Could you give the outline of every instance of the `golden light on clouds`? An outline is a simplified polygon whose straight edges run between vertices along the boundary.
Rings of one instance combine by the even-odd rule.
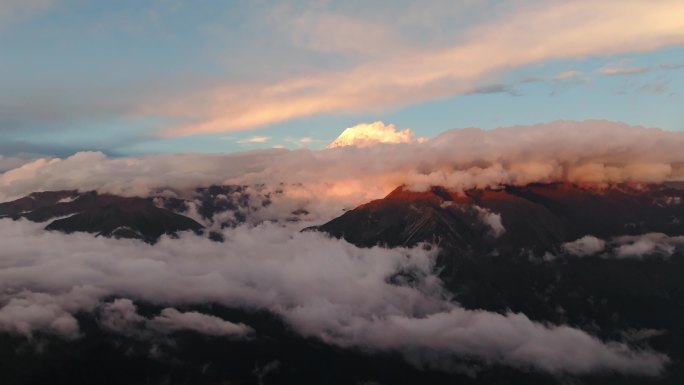
[[[250,84],[225,84],[178,102],[144,107],[144,114],[167,116],[175,114],[190,122],[161,132],[162,136],[181,136],[251,129],[316,114],[370,111],[451,96],[473,90],[482,80],[519,67],[550,60],[573,59],[594,56],[648,51],[684,43],[684,1],[666,0],[654,2],[622,0],[618,1],[600,1],[547,2],[536,8],[522,7],[503,18],[482,24],[462,35],[462,40],[450,46],[430,49],[417,48],[409,45],[384,56],[363,61],[350,68],[300,77],[285,78],[269,82],[258,81]]]
[[[388,143],[392,144],[403,143],[409,143],[415,141],[413,131],[409,129],[405,129],[398,131],[393,124],[385,125],[382,121],[377,121],[373,123],[362,123],[346,129],[332,142],[326,148],[332,148],[348,146],[363,147],[369,147],[381,143]]]

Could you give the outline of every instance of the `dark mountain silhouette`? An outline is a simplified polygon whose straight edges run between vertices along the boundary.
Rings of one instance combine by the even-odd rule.
[[[554,376],[529,369],[487,365],[467,357],[452,357],[452,361],[465,368],[476,368],[475,373],[412,364],[400,353],[330,346],[315,338],[301,337],[274,313],[244,309],[227,308],[214,304],[198,304],[189,308],[253,326],[259,332],[250,340],[216,339],[190,332],[175,332],[168,342],[146,341],[108,332],[99,326],[97,316],[86,312],[77,316],[83,337],[69,342],[49,335],[36,334],[42,348],[32,349],[22,337],[0,334],[0,378],[9,384],[157,384],[225,384],[229,383],[356,384],[684,384],[684,255],[679,251],[668,257],[613,258],[597,255],[578,257],[563,254],[562,244],[589,235],[602,238],[658,232],[674,236],[684,234],[684,190],[681,185],[615,186],[601,188],[559,183],[471,190],[459,193],[436,187],[420,193],[399,187],[385,198],[364,204],[316,228],[359,246],[413,246],[422,243],[439,246],[435,269],[452,299],[465,308],[501,312],[521,312],[535,321],[580,328],[603,340],[625,342],[635,349],[651,349],[668,355],[671,361],[663,375],[655,378],[632,377],[607,371],[583,376]],[[0,204],[0,217],[47,222],[47,229],[69,232],[82,231],[104,236],[131,237],[152,242],[162,235],[186,230],[202,231],[201,225],[184,215],[193,204],[202,220],[219,228],[236,226],[249,220],[249,214],[269,205],[271,196],[238,186],[213,186],[196,190],[192,198],[129,198],[71,191],[35,193],[13,202]],[[414,278],[410,270],[386,279],[409,285]],[[158,304],[141,304],[141,314],[155,315],[162,309]],[[210,238],[222,242],[221,233],[209,233]],[[263,368],[276,362],[276,368],[266,374]]]
[[[37,192],[11,202],[0,203],[0,217],[16,219],[23,218],[36,222],[48,222],[45,229],[66,232],[86,232],[101,236],[140,239],[150,243],[156,242],[163,234],[173,235],[181,231],[203,232],[204,226],[190,217],[194,215],[204,224],[208,224],[208,238],[218,242],[224,242],[223,236],[218,230],[226,228],[233,228],[245,223],[252,214],[271,205],[271,194],[283,194],[280,188],[271,193],[262,186],[213,185],[208,187],[197,188],[183,199],[164,196],[138,197],[124,197],[94,192],[62,191]],[[296,222],[310,213],[303,209],[294,210],[288,218],[266,218],[270,220],[282,219],[289,222]],[[191,214],[191,206],[196,210]]]
[[[86,232],[101,236],[140,239],[153,244],[164,234],[175,235],[181,231],[201,232],[204,227],[192,219],[155,205],[152,198],[124,197],[93,192],[79,193],[75,191],[59,191],[57,192],[38,192],[12,202],[0,203],[0,217],[9,217],[15,219],[23,218],[38,222],[51,221],[45,228],[67,233],[78,232]]]
[[[412,246],[420,242],[436,243],[442,248],[468,254],[507,253],[525,253],[540,257],[547,252],[558,252],[561,244],[589,235],[604,238],[625,235],[637,235],[654,232],[676,235],[684,234],[684,190],[672,185],[653,185],[636,187],[623,185],[603,188],[582,186],[564,183],[549,184],[533,184],[526,186],[505,186],[499,189],[473,189],[462,193],[452,192],[440,187],[434,187],[424,192],[415,192],[399,187],[386,197],[360,206],[327,223],[315,228],[359,246],[385,245],[389,247]],[[503,228],[500,235],[486,221],[488,215],[499,216]]]
[[[667,354],[672,361],[665,376],[642,383],[673,384],[684,382],[684,254],[678,251],[668,258],[655,255],[640,259],[607,257],[598,255],[578,257],[563,254],[562,244],[589,235],[605,239],[625,235],[641,235],[654,232],[675,236],[684,235],[684,190],[681,184],[599,187],[557,183],[522,186],[506,186],[499,189],[477,189],[456,193],[437,186],[423,192],[412,192],[400,186],[386,197],[360,206],[312,230],[323,231],[361,247],[382,246],[414,246],[422,242],[439,245],[436,267],[445,286],[453,295],[453,300],[466,308],[501,312],[520,312],[537,321],[576,326],[606,340],[629,340],[628,331],[651,330],[653,335],[635,342]],[[505,231],[496,236],[483,215],[497,214]],[[609,376],[598,381],[605,384],[630,383],[628,379]],[[591,379],[583,379],[576,383],[593,383]],[[516,383],[516,381],[499,379],[500,383]]]

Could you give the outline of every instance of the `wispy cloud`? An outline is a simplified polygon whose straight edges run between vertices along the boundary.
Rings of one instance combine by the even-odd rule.
[[[315,114],[365,111],[402,105],[467,92],[475,89],[483,78],[513,68],[547,60],[647,51],[684,42],[684,3],[677,1],[663,1],[652,3],[633,1],[606,1],[602,2],[578,1],[562,3],[548,3],[535,9],[523,7],[510,16],[470,29],[457,44],[444,48],[426,50],[407,47],[399,53],[391,53],[378,59],[367,61],[351,69],[280,80],[239,85],[229,84],[174,102],[149,108],[143,111],[150,114],[183,116],[191,122],[163,132],[166,137],[248,129]]]
[[[603,75],[636,75],[661,70],[675,70],[684,68],[684,63],[663,63],[651,66],[626,66],[629,62],[628,60],[624,60],[612,65],[607,65],[599,69],[597,72]]]
[[[581,77],[581,73],[575,70],[571,70],[569,71],[563,72],[554,76],[552,80],[560,81],[564,81]]]
[[[23,20],[48,9],[53,5],[54,1],[52,0],[2,0],[0,3],[0,26],[8,22],[14,22]]]
[[[511,85],[503,84],[490,84],[492,85],[481,86],[467,92],[465,93],[468,94],[508,94],[512,96],[519,96],[520,92]]]
[[[630,75],[641,74],[647,72],[652,69],[648,67],[604,67],[599,70],[599,74],[606,75]]]
[[[663,63],[658,66],[662,69],[669,70],[673,70],[680,69],[684,68],[684,63]]]
[[[241,144],[247,144],[262,143],[266,142],[271,138],[267,136],[253,136],[248,138],[247,138],[236,141]]]

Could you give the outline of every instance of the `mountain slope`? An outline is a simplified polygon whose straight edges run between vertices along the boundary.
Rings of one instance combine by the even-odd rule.
[[[385,245],[390,247],[415,245],[420,242],[435,243],[446,249],[469,253],[528,253],[540,257],[548,252],[557,253],[562,243],[573,241],[586,235],[592,235],[600,238],[656,232],[671,235],[684,234],[684,190],[665,185],[639,187],[619,186],[601,189],[562,183],[550,184],[534,184],[526,186],[506,186],[500,189],[467,190],[463,193],[451,192],[436,186],[425,192],[411,192],[401,186],[384,198],[362,205],[316,228],[359,246]]]
[[[140,239],[153,244],[164,234],[174,235],[181,231],[202,232],[203,226],[192,219],[164,208],[157,207],[152,198],[123,197],[93,192],[80,193],[72,191],[34,193],[28,196],[12,202],[0,203],[0,217],[7,217],[15,219],[24,218],[32,221],[41,222],[52,220],[46,227],[47,230],[54,230],[67,233],[78,232],[86,232],[108,237]]]

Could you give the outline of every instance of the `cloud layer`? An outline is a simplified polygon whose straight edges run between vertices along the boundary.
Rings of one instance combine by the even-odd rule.
[[[621,343],[601,341],[578,329],[534,322],[522,314],[504,314],[466,310],[445,299],[449,297],[433,272],[434,252],[419,249],[361,249],[318,233],[299,233],[300,226],[280,226],[266,224],[253,228],[241,227],[223,232],[228,242],[220,244],[189,234],[175,240],[164,238],[155,246],[133,241],[96,238],[82,234],[67,235],[42,231],[41,224],[0,220],[3,251],[0,261],[0,330],[30,336],[40,331],[77,339],[80,331],[73,314],[80,311],[99,312],[102,326],[111,331],[143,337],[153,333],[165,334],[178,330],[189,330],[216,336],[242,337],[259,331],[205,314],[179,311],[170,306],[151,319],[139,315],[131,298],[177,306],[198,303],[214,302],[233,307],[246,306],[267,309],[283,317],[298,332],[337,345],[406,352],[415,359],[417,353],[427,366],[437,358],[441,366],[456,356],[469,357],[488,362],[559,373],[582,374],[602,370],[644,375],[659,375],[668,361],[666,356],[647,350],[633,350]],[[389,278],[399,272],[416,277],[410,283],[392,284]],[[113,302],[102,303],[109,296],[123,297]]]
[[[380,197],[403,183],[413,190],[422,190],[431,185],[440,185],[454,190],[510,184],[563,181],[578,183],[661,182],[667,180],[681,180],[684,176],[684,133],[652,129],[605,121],[557,122],[546,124],[501,128],[487,131],[474,128],[448,130],[429,141],[393,144],[378,144],[362,148],[348,146],[317,151],[305,149],[295,150],[276,149],[212,155],[194,154],[160,155],[131,158],[109,158],[97,152],[81,152],[67,158],[39,159],[0,174],[0,202],[19,197],[35,191],[68,189],[95,190],[125,195],[146,195],[166,190],[179,194],[199,186],[226,183],[254,185],[263,184],[276,188],[282,183],[289,186],[285,191],[289,198],[303,201],[316,202],[315,212],[328,210],[328,214]]]

